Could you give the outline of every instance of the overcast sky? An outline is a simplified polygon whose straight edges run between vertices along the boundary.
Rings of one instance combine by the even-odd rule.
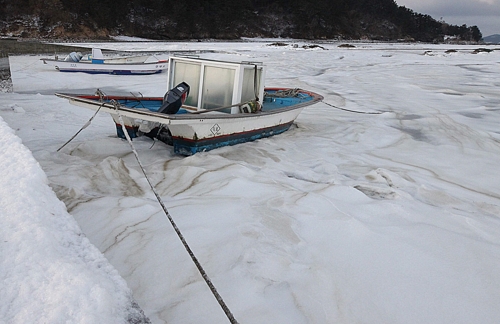
[[[445,22],[456,25],[478,26],[483,36],[488,36],[494,34],[500,34],[500,0],[395,0],[398,5],[407,7],[418,13],[427,14],[438,20],[442,18]]]

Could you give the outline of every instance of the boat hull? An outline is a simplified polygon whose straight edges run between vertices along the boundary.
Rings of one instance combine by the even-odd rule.
[[[203,139],[194,140],[192,139],[181,137],[172,137],[174,149],[175,153],[188,156],[200,152],[207,151],[221,147],[239,144],[256,140],[280,134],[288,130],[293,123],[293,121],[289,121],[289,122],[272,126],[241,132],[214,137],[207,137]]]
[[[198,152],[207,151],[224,146],[233,145],[280,134],[288,130],[303,109],[323,99],[320,95],[305,90],[301,90],[305,99],[283,98],[264,98],[262,111],[255,113],[248,113],[232,114],[217,112],[210,112],[199,114],[195,114],[187,112],[171,115],[161,114],[144,108],[140,109],[127,107],[124,103],[117,106],[116,102],[124,102],[128,100],[138,102],[144,107],[148,107],[150,102],[163,100],[160,98],[142,98],[114,97],[115,104],[98,102],[96,96],[80,96],[60,94],[56,95],[67,99],[74,104],[95,110],[99,109],[110,114],[116,123],[118,136],[124,137],[121,124],[125,125],[129,135],[133,138],[140,134],[142,126],[147,123],[168,128],[174,148],[175,153],[183,155],[191,155]],[[282,88],[266,88],[266,92],[289,90]]]
[[[246,114],[239,118],[216,118],[202,119],[187,121],[171,121],[168,127],[172,135],[173,146],[176,153],[184,155],[190,155],[224,146],[233,145],[271,136],[282,133],[288,129],[304,107],[273,114]]]
[[[137,63],[103,63],[81,62],[75,62],[47,59],[43,59],[44,64],[52,66],[57,70],[61,72],[80,72],[92,74],[102,74],[125,75],[139,75],[160,73],[167,69],[169,63],[165,62]]]

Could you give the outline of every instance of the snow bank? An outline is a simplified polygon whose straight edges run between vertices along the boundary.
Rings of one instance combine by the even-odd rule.
[[[97,249],[88,240],[81,231],[75,220],[67,213],[65,205],[59,200],[48,185],[48,180],[38,163],[9,126],[0,118],[0,171],[2,182],[0,189],[0,218],[2,222],[0,229],[0,272],[2,285],[0,291],[0,323],[99,323],[148,322],[133,300],[131,293],[125,282]]]

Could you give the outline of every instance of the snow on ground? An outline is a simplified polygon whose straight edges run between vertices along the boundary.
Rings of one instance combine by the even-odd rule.
[[[302,87],[322,94],[330,105],[361,112],[377,112],[381,114],[366,114],[343,111],[322,103],[306,108],[289,131],[275,137],[185,157],[174,155],[171,147],[142,138],[133,140],[140,157],[169,211],[237,320],[244,323],[500,323],[500,175],[496,171],[500,155],[500,80],[500,50],[472,55],[475,46],[412,44],[355,44],[356,48],[339,48],[337,43],[320,44],[326,49],[305,49],[300,42],[286,46],[272,46],[264,41],[217,43],[199,42],[177,43],[147,42],[92,44],[75,44],[109,49],[164,52],[191,51],[207,58],[264,62],[268,66],[266,86]],[[77,314],[81,299],[94,306],[93,316],[105,323],[113,307],[121,310],[124,303],[107,300],[103,308],[89,291],[92,284],[80,283],[81,290],[60,289],[60,277],[85,275],[90,282],[99,282],[104,275],[95,271],[93,260],[100,260],[95,252],[78,260],[78,264],[46,271],[63,244],[72,253],[92,248],[70,244],[79,230],[45,184],[46,180],[85,234],[127,282],[138,304],[153,323],[225,323],[226,318],[167,221],[141,173],[127,143],[116,137],[111,117],[101,114],[66,148],[56,152],[94,113],[52,96],[52,92],[91,91],[98,87],[108,92],[133,92],[161,95],[165,92],[166,74],[150,76],[91,76],[50,71],[34,56],[10,57],[14,91],[0,96],[1,144],[12,149],[2,150],[3,178],[12,184],[2,189],[2,220],[8,224],[1,231],[4,246],[14,236],[21,244],[2,250],[2,257],[13,262],[2,262],[3,286],[12,287],[29,282],[24,299],[2,286],[1,320],[20,310],[47,318],[64,306],[68,313]],[[40,276],[54,283],[35,304],[28,298]],[[101,295],[127,295],[118,278],[111,276],[112,284],[100,286]],[[52,209],[59,222],[42,223],[48,229],[36,237],[22,232],[51,217]],[[17,258],[35,247],[41,245],[34,260]],[[21,203],[21,192],[30,199],[26,208]],[[31,189],[22,179],[34,177]],[[30,210],[43,210],[37,218]],[[5,213],[4,204],[14,205]]]
[[[0,229],[0,272],[2,279],[2,287],[0,294],[0,323],[121,323],[129,321],[135,323],[143,322],[144,316],[133,300],[132,294],[126,283],[95,246],[89,242],[74,219],[67,213],[65,205],[59,200],[49,186],[47,177],[36,160],[10,127],[0,117],[0,150],[2,154],[0,161],[2,184],[0,188],[0,206],[2,225]],[[24,110],[17,106],[13,106],[13,112],[23,114]]]

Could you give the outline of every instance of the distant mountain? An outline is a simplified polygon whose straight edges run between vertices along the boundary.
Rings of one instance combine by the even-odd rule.
[[[183,0],[87,0],[83,1],[65,0],[0,0],[0,36],[59,39],[86,39],[107,38],[111,35],[133,36],[160,40],[175,39],[237,39],[241,37],[259,37],[317,39],[359,39],[364,40],[442,42],[447,38],[460,42],[473,42],[481,40],[482,35],[477,26],[451,25],[397,4],[395,0]]]
[[[500,34],[493,34],[495,35],[486,36],[488,37],[483,37],[483,40],[485,43],[500,44]]]

